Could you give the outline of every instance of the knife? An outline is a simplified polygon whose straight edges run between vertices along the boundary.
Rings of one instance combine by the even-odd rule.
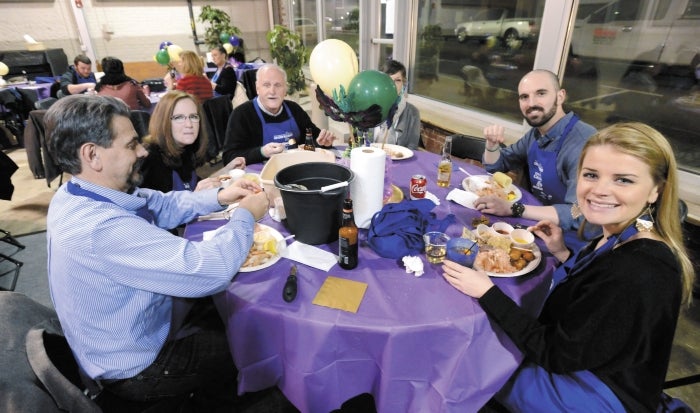
[[[291,270],[290,268],[290,273],[285,284],[282,295],[285,302],[292,302],[295,298],[297,294],[297,276],[296,278],[297,270],[296,265],[292,265]]]

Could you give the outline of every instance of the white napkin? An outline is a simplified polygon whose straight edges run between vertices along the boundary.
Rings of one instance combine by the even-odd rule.
[[[337,263],[337,256],[334,254],[314,246],[296,241],[286,247],[286,251],[282,251],[281,254],[284,257],[312,267],[325,271],[329,271],[331,267]]]
[[[402,258],[402,260],[404,265],[406,269],[406,273],[413,273],[415,277],[420,277],[424,272],[424,267],[423,262],[420,257],[416,256],[406,256]]]
[[[476,209],[474,203],[475,200],[478,199],[478,196],[472,192],[466,191],[456,188],[446,195],[446,199],[457,203],[465,207],[472,209]]]
[[[438,197],[434,194],[428,191],[426,191],[425,194],[425,198],[429,199],[434,202],[436,206],[439,205],[440,205],[440,201]]]

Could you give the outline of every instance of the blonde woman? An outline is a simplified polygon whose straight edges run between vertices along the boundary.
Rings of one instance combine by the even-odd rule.
[[[200,103],[213,97],[213,92],[211,83],[208,78],[204,75],[204,67],[202,58],[192,51],[184,51],[180,53],[179,60],[176,64],[176,68],[181,77],[173,77],[173,73],[169,72],[164,79],[164,83],[169,90],[179,90],[184,91],[196,97]]]
[[[476,299],[492,321],[505,331],[526,357],[522,364],[491,403],[500,403],[513,412],[545,411],[550,412],[655,412],[660,402],[681,303],[690,303],[694,271],[683,244],[678,214],[678,187],[677,166],[670,144],[657,130],[640,123],[621,123],[607,127],[591,137],[583,149],[578,166],[577,203],[586,221],[602,227],[604,235],[574,254],[564,245],[561,229],[548,221],[542,221],[530,229],[544,240],[549,250],[562,264],[555,272],[549,294],[538,317],[526,313],[497,287],[486,274],[448,261],[443,264],[444,278],[459,291]]]

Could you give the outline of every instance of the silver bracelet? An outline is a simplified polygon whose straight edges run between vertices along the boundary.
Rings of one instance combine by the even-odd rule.
[[[495,149],[491,149],[487,146],[485,146],[486,151],[491,152],[496,152],[500,151],[501,148],[500,145],[497,145]]]

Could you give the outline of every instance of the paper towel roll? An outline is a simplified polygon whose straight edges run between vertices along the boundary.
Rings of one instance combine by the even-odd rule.
[[[385,167],[386,155],[385,151],[380,148],[372,147],[360,147],[352,149],[350,156],[350,168],[355,175],[350,187],[350,195],[353,200],[353,209],[356,225],[360,228],[369,228],[372,216],[382,208],[383,204],[384,173]]]

